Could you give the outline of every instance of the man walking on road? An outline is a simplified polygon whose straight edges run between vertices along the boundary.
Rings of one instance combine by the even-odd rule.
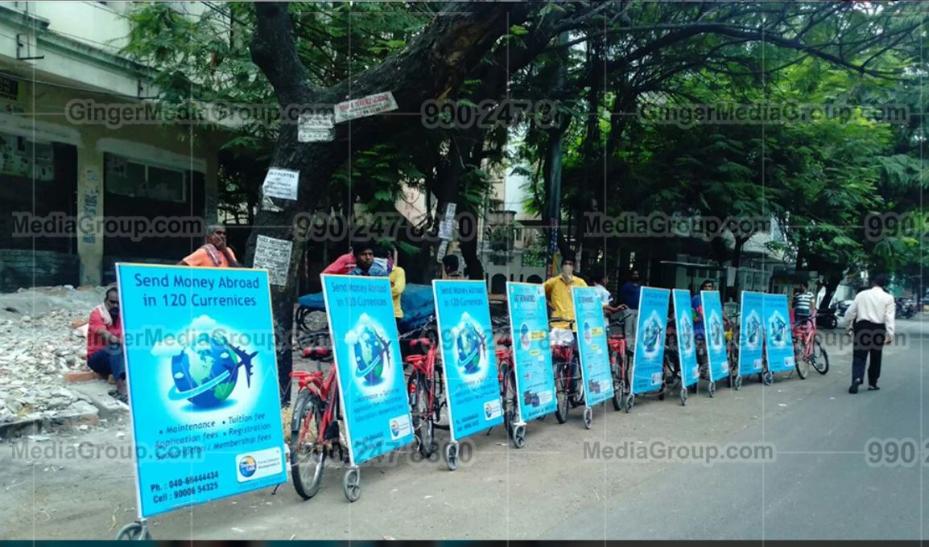
[[[880,375],[883,346],[892,343],[894,331],[895,303],[893,296],[885,291],[888,282],[887,275],[877,273],[872,280],[872,288],[858,293],[845,315],[849,329],[853,331],[853,349],[852,382],[848,392],[854,394],[858,392],[858,386],[863,383],[865,364],[869,356],[868,376],[869,390],[879,390],[877,383]]]

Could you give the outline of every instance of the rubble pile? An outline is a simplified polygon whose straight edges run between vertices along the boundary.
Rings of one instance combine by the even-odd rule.
[[[77,290],[69,286],[21,290],[16,293],[0,294],[0,425],[21,420],[46,419],[79,414],[91,405],[84,397],[68,388],[62,378],[67,371],[86,369],[86,340],[84,334],[74,327],[86,321],[91,308],[102,301],[104,289],[99,287]]]

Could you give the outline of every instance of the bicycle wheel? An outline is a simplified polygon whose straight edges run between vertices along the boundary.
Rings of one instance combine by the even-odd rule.
[[[295,489],[303,499],[310,499],[318,492],[325,467],[326,453],[325,447],[318,442],[319,436],[320,418],[322,414],[322,403],[317,396],[308,391],[303,391],[299,395],[294,407],[295,411],[295,418],[292,423],[290,454],[291,473]]]
[[[795,366],[798,375],[801,379],[805,379],[808,377],[810,370],[810,360],[805,355],[802,342],[794,344]]]
[[[611,370],[614,390],[613,392],[612,403],[614,410],[618,411],[622,409],[623,404],[624,388],[624,381],[622,372],[625,366],[622,360],[624,357],[618,354],[617,354]]]
[[[818,340],[815,340],[813,350],[810,357],[812,367],[823,376],[829,371],[829,362],[828,355]]]
[[[513,371],[508,371],[504,379],[504,386],[503,391],[504,419],[507,432],[512,438],[515,430],[515,425],[518,419],[517,394],[515,379],[515,375]]]
[[[424,374],[417,372],[410,377],[409,383],[410,387],[408,391],[412,391],[411,400],[412,419],[415,436],[420,454],[426,457],[430,456],[436,449],[436,444],[434,440],[434,430],[433,411],[429,403],[431,388],[431,383]]]
[[[570,379],[569,363],[560,362],[556,364],[555,376],[556,390],[556,408],[555,415],[558,422],[562,424],[566,422],[570,407],[570,395],[569,391]]]

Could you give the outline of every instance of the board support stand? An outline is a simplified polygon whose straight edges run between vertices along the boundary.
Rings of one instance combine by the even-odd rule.
[[[121,528],[117,534],[115,540],[145,541],[151,539],[150,531],[148,527],[148,523],[147,519],[142,518],[134,522],[128,524]]]

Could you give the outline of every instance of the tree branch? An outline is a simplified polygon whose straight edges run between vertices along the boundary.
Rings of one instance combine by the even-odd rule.
[[[287,3],[266,3],[262,2],[255,5],[256,15],[255,31],[250,46],[252,59],[270,81],[281,105],[300,103],[313,90],[308,81],[307,72],[298,55]]]

